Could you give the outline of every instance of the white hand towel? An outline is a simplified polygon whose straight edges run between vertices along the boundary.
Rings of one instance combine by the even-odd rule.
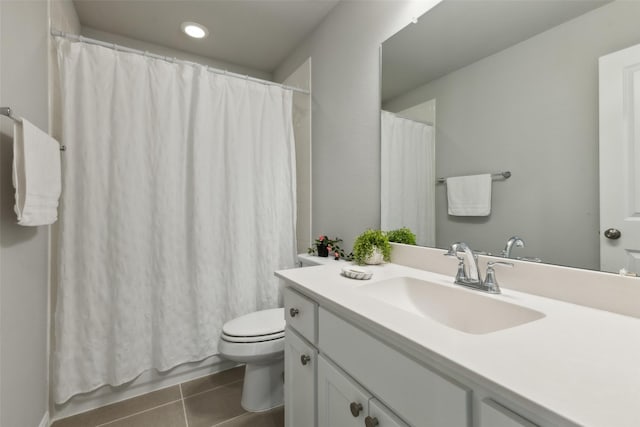
[[[491,193],[492,179],[490,174],[476,175],[446,178],[448,205],[448,211],[449,215],[458,216],[488,216],[491,211]]]
[[[14,122],[14,137],[13,180],[16,203],[14,208],[18,219],[18,224],[25,226],[34,226],[51,224],[57,220],[57,210],[61,187],[60,145],[57,141],[23,118],[22,123]]]

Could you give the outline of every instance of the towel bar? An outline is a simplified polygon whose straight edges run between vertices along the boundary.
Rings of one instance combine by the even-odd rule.
[[[511,177],[511,172],[509,171],[503,171],[505,172],[496,173],[491,175],[492,180],[501,179],[507,179]],[[437,183],[445,183],[447,178],[441,177],[437,179]]]
[[[12,111],[10,107],[0,107],[0,115],[4,116],[18,123],[22,123],[22,119],[21,119],[17,117],[13,116]],[[61,145],[60,147],[60,151],[64,151],[66,150],[66,146],[65,145]]]

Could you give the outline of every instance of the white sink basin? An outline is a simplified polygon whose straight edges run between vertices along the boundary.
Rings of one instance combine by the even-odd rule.
[[[424,317],[430,318],[449,327],[471,334],[485,334],[513,327],[537,320],[545,317],[544,313],[489,297],[477,291],[447,286],[411,277],[398,277],[377,282],[368,283],[358,287],[359,291],[369,296],[406,311]]]

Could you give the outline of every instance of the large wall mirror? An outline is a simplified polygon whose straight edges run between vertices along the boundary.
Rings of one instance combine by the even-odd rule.
[[[640,1],[571,1],[445,0],[382,44],[382,166],[382,229],[407,225],[419,234],[419,244],[444,248],[456,241],[466,241],[474,250],[500,255],[510,237],[519,236],[525,245],[514,244],[510,256],[579,268],[600,269],[601,230],[599,219],[598,57],[640,43]],[[447,186],[437,178],[507,172],[512,174],[507,180],[498,175],[492,183],[489,216],[454,216],[447,213]],[[415,170],[422,170],[420,180],[415,180]]]

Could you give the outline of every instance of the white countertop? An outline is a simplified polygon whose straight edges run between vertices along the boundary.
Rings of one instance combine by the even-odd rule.
[[[545,318],[522,325],[482,335],[464,333],[428,318],[421,317],[357,292],[357,287],[393,277],[409,276],[451,286],[452,277],[394,264],[368,267],[375,273],[370,281],[351,280],[339,274],[346,263],[336,263],[328,265],[279,271],[278,276],[289,281],[291,285],[339,314],[363,319],[365,326],[379,332],[383,330],[387,338],[398,345],[424,352],[426,358],[435,356],[464,369],[577,425],[611,427],[640,427],[640,319],[502,288],[502,295],[485,295],[494,298],[530,308],[545,313]]]

